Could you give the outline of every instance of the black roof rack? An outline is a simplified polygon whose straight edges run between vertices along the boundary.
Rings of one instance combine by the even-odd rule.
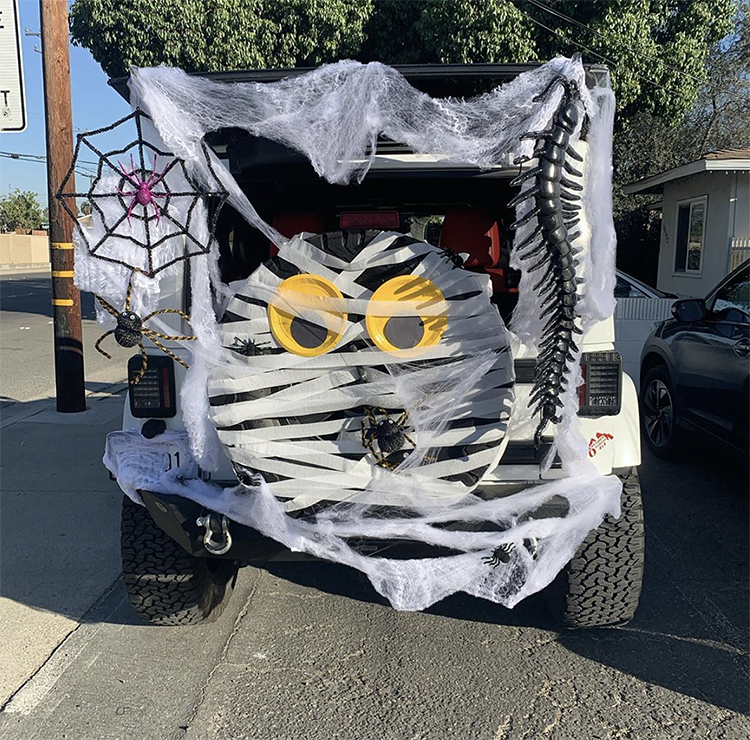
[[[496,63],[483,63],[479,64],[447,64],[393,65],[414,87],[437,97],[455,96],[462,97],[478,94],[510,80],[522,73],[540,67],[541,63],[506,64]],[[211,80],[230,83],[241,82],[274,82],[285,78],[297,76],[310,72],[315,68],[305,67],[301,68],[224,71],[191,73]],[[130,96],[127,84],[129,78],[125,76],[111,79],[108,83],[127,100]],[[607,68],[602,65],[585,65],[590,84],[608,74]]]

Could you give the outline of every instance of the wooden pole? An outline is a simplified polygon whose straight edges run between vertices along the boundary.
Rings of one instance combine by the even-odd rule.
[[[49,227],[54,323],[55,374],[57,407],[58,412],[79,412],[85,410],[85,394],[80,293],[73,283],[74,257],[72,246],[73,222],[55,197],[70,166],[73,154],[73,137],[70,80],[69,40],[67,0],[40,0],[40,9],[47,147]],[[70,177],[65,191],[75,193],[75,178]]]

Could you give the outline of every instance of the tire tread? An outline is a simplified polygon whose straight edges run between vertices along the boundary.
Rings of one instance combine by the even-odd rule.
[[[613,626],[627,623],[634,615],[640,599],[644,568],[644,526],[640,482],[636,471],[623,478],[623,491],[621,499],[621,515],[618,520],[608,515],[601,525],[589,534],[574,557],[556,580],[551,596],[550,605],[565,626],[579,628]]]
[[[121,525],[121,551],[123,575],[127,593],[132,606],[142,619],[154,625],[175,626],[193,625],[218,618],[230,597],[237,566],[233,561],[228,561],[213,575],[204,560],[190,555],[156,525],[146,509],[125,496],[123,502]]]

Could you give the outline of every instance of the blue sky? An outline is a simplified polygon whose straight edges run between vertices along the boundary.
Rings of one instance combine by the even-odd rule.
[[[44,102],[42,82],[42,55],[33,49],[42,45],[39,36],[25,36],[22,30],[26,28],[35,33],[40,31],[39,0],[19,0],[27,112],[27,127],[24,132],[0,134],[0,151],[44,155],[46,151],[44,120]],[[70,46],[72,100],[74,133],[104,126],[129,113],[131,107],[107,84],[109,80],[87,49]],[[2,157],[0,161],[0,195],[16,188],[38,192],[40,203],[47,204],[46,167],[44,163],[18,161]],[[79,176],[78,189],[86,188],[89,181]]]

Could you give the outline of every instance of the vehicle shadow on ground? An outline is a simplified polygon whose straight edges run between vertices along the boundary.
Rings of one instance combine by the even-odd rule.
[[[546,610],[542,594],[531,596],[511,610],[459,593],[434,605],[425,613],[439,617],[491,625],[533,628],[557,633],[557,643],[574,653],[642,680],[736,712],[747,713],[749,692],[747,610],[750,555],[748,548],[748,477],[744,465],[722,455],[704,454],[690,462],[666,463],[647,455],[641,472],[646,520],[646,572],[640,606],[630,624],[616,628],[562,631]],[[387,605],[361,573],[332,564],[302,562],[298,563],[267,563],[264,568],[279,577],[322,591],[365,602]]]

